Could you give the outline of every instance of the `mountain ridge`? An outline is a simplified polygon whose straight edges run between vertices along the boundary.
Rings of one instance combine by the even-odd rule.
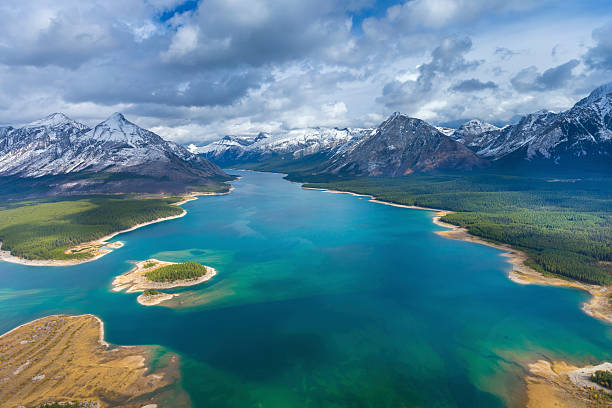
[[[506,170],[516,168],[561,169],[565,166],[570,168],[612,171],[612,82],[598,87],[568,110],[557,113],[543,109],[523,116],[516,123],[498,127],[478,119],[469,120],[456,129],[439,126],[431,128],[472,150],[479,158],[491,162],[493,167]],[[283,172],[291,169],[291,161],[300,162],[305,156],[317,154],[316,166],[312,166],[312,171],[319,172],[323,169],[334,171],[338,170],[332,161],[338,162],[338,155],[351,151],[365,139],[376,132],[378,128],[354,133],[350,138],[338,138],[332,146],[326,146],[321,143],[311,152],[298,146],[297,140],[291,143],[291,130],[284,134],[286,148],[284,155],[274,156],[273,151],[261,152],[256,159],[244,152],[256,150],[249,139],[228,137],[201,148],[203,155],[211,160],[239,167],[254,160],[262,164],[262,168],[274,169],[278,162],[278,156],[283,160]],[[448,166],[417,166],[419,171],[430,171]],[[463,170],[460,162],[455,170]],[[361,165],[367,167],[363,157]],[[312,128],[330,130],[335,128]],[[388,120],[400,113],[394,113]],[[389,144],[380,148],[389,148]]]
[[[55,113],[15,129],[11,126],[0,128],[0,176],[5,177],[38,179],[47,176],[75,177],[86,174],[112,174],[114,178],[145,179],[150,180],[142,185],[156,192],[160,189],[173,189],[170,182],[175,182],[177,186],[196,183],[203,185],[232,179],[215,164],[177,144],[165,140],[158,135],[129,121],[120,113],[115,113],[104,121],[91,128],[73,120],[61,113]],[[74,184],[78,190],[96,190],[101,184],[105,184],[104,192],[128,192],[142,190],[135,181],[116,181],[114,185],[85,178],[83,182]],[[156,188],[155,180],[159,182]]]
[[[371,129],[353,128],[335,128],[316,127],[312,128],[294,129],[285,133],[275,134],[260,132],[256,137],[240,136],[226,136],[219,140],[203,147],[199,148],[199,152],[208,159],[214,161],[223,166],[232,166],[243,163],[256,163],[268,160],[297,160],[323,153],[327,155],[334,151],[341,146],[371,131]]]

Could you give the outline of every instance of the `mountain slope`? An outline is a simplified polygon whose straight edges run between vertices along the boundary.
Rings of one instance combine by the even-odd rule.
[[[341,149],[333,155],[323,168],[322,173],[378,176],[399,176],[417,172],[424,172],[438,170],[469,170],[485,166],[486,161],[478,157],[470,150],[461,144],[453,140],[422,120],[395,113],[372,132],[351,145]]]
[[[44,175],[45,171],[39,171],[55,162],[70,151],[72,146],[71,137],[89,130],[87,126],[77,122],[60,113],[54,113],[43,119],[31,123],[19,128],[8,127],[0,128],[0,175],[20,175],[29,176]]]

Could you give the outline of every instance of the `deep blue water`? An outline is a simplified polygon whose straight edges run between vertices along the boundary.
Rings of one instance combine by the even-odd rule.
[[[579,365],[612,359],[612,327],[585,315],[579,308],[587,295],[571,289],[514,284],[505,277],[510,266],[495,248],[438,237],[429,212],[405,209],[368,202],[367,198],[305,190],[273,173],[233,172],[242,176],[230,195],[201,198],[183,205],[189,214],[182,218],[157,224],[115,237],[127,245],[97,261],[70,267],[29,267],[0,262],[0,333],[38,317],[55,313],[93,313],[105,320],[107,341],[118,344],[158,344],[182,355],[183,386],[195,407],[385,407],[415,406],[430,407],[493,407],[522,402],[524,364],[542,357],[568,360]],[[171,261],[193,260],[216,267],[220,273],[209,283],[183,290],[176,308],[138,306],[135,294],[110,292],[112,278],[131,269],[130,262],[153,257]]]

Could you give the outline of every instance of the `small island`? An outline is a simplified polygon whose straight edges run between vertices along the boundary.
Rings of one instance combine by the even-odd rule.
[[[137,297],[137,301],[142,305],[149,306],[157,305],[167,300],[169,300],[178,295],[179,294],[170,294],[159,291],[155,289],[146,289],[142,294]]]
[[[147,306],[156,305],[180,295],[161,292],[160,290],[180,287],[193,286],[207,281],[217,274],[217,269],[194,262],[188,262],[178,263],[163,261],[155,259],[149,259],[144,261],[136,262],[134,268],[128,272],[115,278],[112,284],[112,290],[117,292],[125,290],[127,293],[142,292],[136,300],[142,305]]]

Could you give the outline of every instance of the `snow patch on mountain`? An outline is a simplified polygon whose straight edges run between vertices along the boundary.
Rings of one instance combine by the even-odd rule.
[[[443,134],[447,136],[452,136],[456,130],[452,128],[440,126],[435,126],[436,129]]]

